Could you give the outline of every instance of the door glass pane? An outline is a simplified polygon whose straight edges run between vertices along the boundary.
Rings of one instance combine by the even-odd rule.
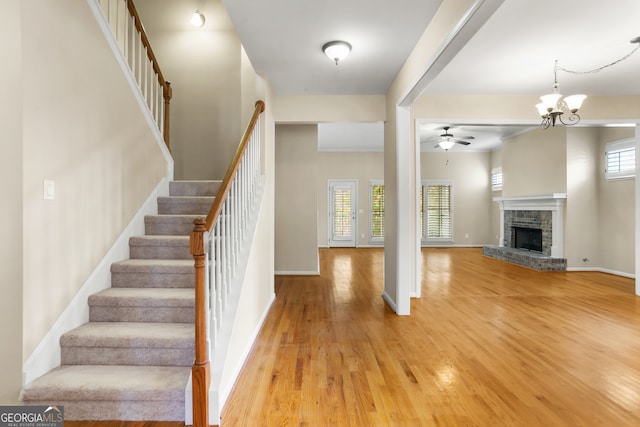
[[[333,219],[333,228],[334,238],[351,238],[352,217],[351,206],[351,192],[349,188],[334,188],[333,195],[333,208],[334,212]]]

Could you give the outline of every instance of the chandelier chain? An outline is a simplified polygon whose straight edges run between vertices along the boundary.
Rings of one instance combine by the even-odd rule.
[[[603,70],[619,63],[627,59],[635,53],[639,48],[640,50],[640,45],[637,45],[631,52],[625,56],[615,61],[600,67],[587,71],[580,71],[570,70],[559,65],[558,66],[556,60],[556,70],[563,71],[572,74],[579,75],[592,74],[597,73]]]

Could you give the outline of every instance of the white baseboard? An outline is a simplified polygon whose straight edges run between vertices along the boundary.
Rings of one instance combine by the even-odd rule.
[[[387,291],[383,291],[382,296],[383,300],[389,305],[392,310],[396,313],[398,312],[396,303],[395,303],[392,299],[386,292]]]
[[[61,364],[61,350],[59,342],[61,335],[89,321],[89,308],[87,301],[90,295],[110,287],[111,283],[111,263],[129,258],[129,241],[130,237],[144,234],[144,216],[157,214],[157,197],[169,194],[169,178],[163,178],[132,219],[112,246],[72,299],[65,309],[23,365],[23,386]]]
[[[567,270],[569,272],[600,272],[620,276],[629,278],[633,279],[637,278],[635,274],[619,271],[608,269],[596,267],[568,267]]]

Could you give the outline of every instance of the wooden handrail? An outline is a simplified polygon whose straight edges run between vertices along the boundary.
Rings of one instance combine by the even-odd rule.
[[[207,254],[208,233],[211,233],[216,220],[220,214],[224,202],[227,198],[235,175],[239,167],[261,113],[265,110],[265,103],[260,100],[255,103],[255,110],[227,171],[206,218],[197,218],[194,222],[194,229],[190,236],[190,251],[194,258],[196,295],[195,306],[195,360],[192,369],[192,385],[193,427],[200,427],[208,426],[208,405],[208,392],[210,384],[210,364],[207,347],[206,315],[205,262]]]
[[[205,227],[206,231],[211,232],[214,222],[219,215],[222,208],[222,204],[227,198],[231,185],[232,178],[240,165],[240,161],[248,145],[250,137],[260,115],[265,109],[265,104],[261,99],[255,103],[255,109],[253,115],[238,147],[230,165],[224,177],[220,187],[205,220]]]
[[[171,152],[169,130],[169,119],[170,101],[172,97],[172,90],[170,82],[166,81],[161,71],[154,53],[152,49],[145,30],[134,4],[132,0],[127,0],[126,2],[130,14],[134,19],[134,23],[136,28],[140,34],[141,40],[147,52],[147,55],[152,64],[153,70],[157,74],[159,83],[163,89],[163,95],[165,107],[164,112],[164,124],[163,131],[165,143],[170,153]]]

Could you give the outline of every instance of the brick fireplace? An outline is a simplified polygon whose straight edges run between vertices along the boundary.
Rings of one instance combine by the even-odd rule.
[[[549,195],[502,198],[494,198],[500,207],[500,237],[498,246],[485,246],[482,252],[486,255],[539,270],[566,270],[566,261],[563,250],[564,224],[564,206],[566,198],[566,193],[554,193]],[[516,234],[522,236],[531,236],[532,241],[525,244],[517,244]]]

